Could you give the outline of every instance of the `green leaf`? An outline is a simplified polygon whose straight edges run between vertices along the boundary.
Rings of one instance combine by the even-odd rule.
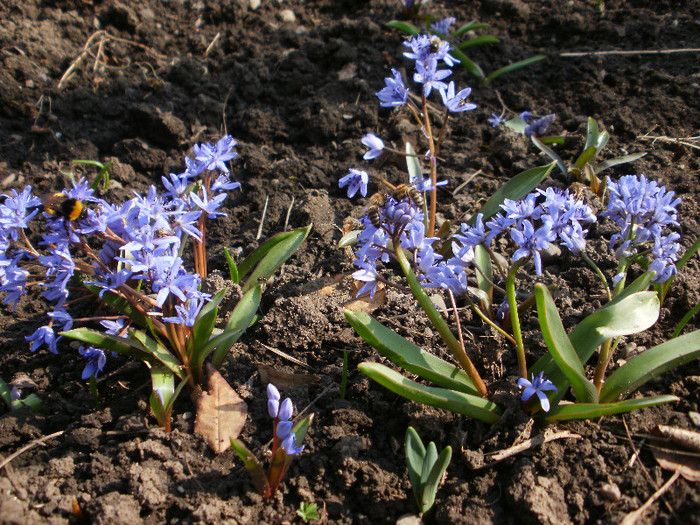
[[[349,232],[341,237],[340,241],[338,243],[338,248],[352,247],[357,244],[357,239],[362,230],[354,230]]]
[[[484,301],[484,305],[486,308],[490,308],[493,288],[493,271],[490,257],[486,249],[481,245],[474,246],[474,264],[479,268],[476,271],[476,279],[478,288],[483,291],[486,296],[486,301]]]
[[[39,398],[36,394],[33,393],[22,399],[16,400],[15,403],[19,403],[22,405],[27,406],[34,412],[40,412],[43,410],[43,406]]]
[[[618,165],[635,161],[645,156],[647,153],[637,153],[611,159],[604,161],[594,167],[593,170],[596,174],[596,175],[600,173],[605,170]]]
[[[546,286],[539,282],[535,287],[535,293],[539,320],[543,337],[551,355],[571,385],[577,400],[583,403],[590,402],[594,403],[598,401],[598,392],[594,385],[586,379],[583,366],[565,331],[555,304]]]
[[[493,36],[489,35],[482,35],[475,37],[461,43],[456,47],[462,51],[472,47],[494,43],[498,43],[501,41],[499,39]]]
[[[410,142],[406,142],[405,147],[407,169],[409,176],[409,183],[423,180],[423,171],[421,163],[414,150]]]
[[[425,513],[433,506],[435,499],[439,483],[443,476],[451,460],[452,454],[452,448],[448,445],[441,453],[433,463],[427,478],[423,481],[422,486],[421,512]]]
[[[349,323],[361,337],[381,354],[398,366],[406,370],[445,388],[471,394],[479,394],[470,378],[463,370],[441,359],[411,343],[393,331],[385,327],[370,315],[362,312],[352,312],[345,310],[345,316]]]
[[[11,390],[5,381],[0,377],[0,396],[7,406],[8,410],[12,410],[12,405]]]
[[[556,163],[553,162],[547,165],[534,168],[518,174],[498,189],[484,205],[469,219],[468,224],[473,226],[476,221],[476,217],[480,212],[484,215],[483,220],[485,221],[500,210],[500,206],[506,198],[514,200],[518,200],[529,193],[550,174]]]
[[[484,29],[489,27],[489,24],[485,23],[481,23],[476,21],[472,21],[463,25],[459,28],[450,34],[450,37],[457,38],[466,33],[470,31],[474,31],[480,29]]]
[[[432,467],[437,460],[438,456],[436,447],[435,443],[431,441],[426,448],[426,451],[421,471],[420,484],[422,490],[427,481]],[[420,501],[421,507],[423,506],[423,501]]]
[[[658,396],[636,399],[626,400],[621,402],[601,404],[589,403],[561,404],[551,409],[543,418],[546,421],[559,421],[577,419],[592,419],[601,417],[607,415],[630,412],[630,411],[654,406],[665,403],[679,401],[678,397],[670,395],[662,395]]]
[[[231,446],[239,457],[250,474],[254,485],[257,491],[261,494],[270,494],[270,487],[263,468],[256,458],[247,448],[242,441],[236,438],[230,438]]]
[[[450,54],[459,60],[462,66],[471,74],[482,81],[485,77],[485,75],[483,71],[477,64],[472,61],[461,51],[454,48],[450,50]]]
[[[481,397],[446,389],[426,386],[420,384],[407,378],[387,367],[378,363],[365,362],[358,365],[359,370],[381,385],[393,392],[415,402],[458,413],[492,424],[500,418],[501,410],[497,405]]]
[[[588,117],[587,122],[587,130],[586,141],[584,147],[584,152],[593,148],[594,152],[597,151],[597,145],[599,141],[599,132],[597,123],[594,118]],[[581,169],[584,163],[579,166],[577,161],[577,166]]]
[[[658,295],[654,292],[640,292],[636,290],[642,289],[649,284],[651,277],[645,274],[636,280],[625,289],[622,294],[609,303],[580,322],[568,336],[581,362],[585,364],[603,342],[610,338],[637,333],[649,328],[658,319],[659,309]],[[549,354],[540,359],[530,368],[530,372],[534,374],[541,372],[557,386],[558,392],[549,399],[554,403],[564,396],[568,383],[565,377]]]
[[[413,427],[408,426],[405,437],[405,451],[407,467],[415,499],[419,507],[422,498],[421,493],[421,474],[425,457],[426,450],[419,436]]]
[[[509,64],[494,71],[489,74],[485,79],[485,83],[488,84],[493,80],[502,75],[508,73],[524,68],[542,60],[547,57],[544,55],[538,55],[513,63]]]
[[[579,170],[583,169],[583,166],[595,157],[598,152],[595,146],[591,146],[584,150],[579,156],[576,160],[574,164]]]
[[[414,25],[409,23],[396,20],[389,21],[385,25],[390,28],[399,30],[409,35],[415,36],[420,34],[420,30]]]
[[[238,284],[240,279],[238,268],[233,258],[230,254],[229,250],[224,246],[224,252],[227,263],[229,269],[230,279],[234,284]]]
[[[162,363],[175,373],[179,377],[183,377],[180,361],[164,347],[138,330],[130,330],[128,338],[113,336],[94,330],[86,328],[77,328],[59,334],[94,346],[130,356],[149,363],[156,364]],[[152,343],[145,344],[146,339]]]
[[[700,309],[700,303],[698,303],[685,314],[681,320],[677,325],[671,337],[673,338],[678,337],[685,326],[697,313]]]
[[[103,288],[93,285],[82,283],[83,286],[91,293],[98,297],[101,291],[105,291],[100,299],[105,303],[118,311],[128,317],[139,326],[146,329],[149,325],[148,316],[141,310],[136,307],[130,302],[123,297]]]
[[[534,145],[543,152],[554,161],[559,169],[568,180],[570,179],[569,171],[564,162],[559,155],[547,146],[542,143],[538,138],[533,135],[530,138]]]
[[[203,306],[198,315],[192,328],[193,337],[191,343],[193,347],[192,355],[194,360],[199,349],[203,347],[209,340],[216,323],[218,312],[218,307],[226,294],[230,290],[224,289],[218,292],[214,297]]]
[[[243,261],[239,267],[239,271],[244,275],[243,268],[245,263],[265,246],[264,254],[242,288],[243,293],[248,291],[259,284],[259,279],[267,279],[292,255],[293,255],[311,231],[312,226],[311,224],[305,227],[299,228],[291,232],[286,232],[273,237],[251,255]],[[270,245],[267,244],[280,235],[284,237]]]
[[[601,401],[609,402],[621,397],[623,398],[633,392],[646,382],[663,373],[696,359],[700,357],[700,329],[670,340],[644,351],[630,360],[612,373],[606,380],[601,391]]]
[[[292,427],[291,431],[295,436],[295,445],[300,445],[304,441],[309,427],[313,420],[314,414],[310,414],[299,421]]]
[[[219,343],[212,359],[212,364],[218,369],[229,350],[238,340],[243,333],[253,322],[261,300],[262,288],[259,284],[244,294],[232,312],[226,326],[225,333],[233,333],[236,335],[232,338],[226,338],[225,344]]]

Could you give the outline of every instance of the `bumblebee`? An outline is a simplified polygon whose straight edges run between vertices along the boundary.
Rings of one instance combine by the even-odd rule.
[[[67,221],[75,221],[85,216],[86,209],[83,203],[77,199],[68,197],[63,193],[58,192],[42,197],[42,202],[45,213],[56,218],[62,217]]]
[[[372,225],[376,228],[380,228],[382,224],[382,219],[379,208],[383,206],[386,202],[386,198],[384,194],[380,192],[373,194],[370,198],[370,203],[366,208],[366,212],[369,219]]]

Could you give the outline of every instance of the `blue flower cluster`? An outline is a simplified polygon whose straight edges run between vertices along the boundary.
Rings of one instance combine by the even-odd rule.
[[[294,409],[293,404],[290,398],[286,398],[280,403],[281,396],[278,389],[270,382],[267,387],[267,392],[268,400],[267,404],[268,408],[268,414],[274,421],[274,432],[277,439],[281,442],[281,446],[288,455],[296,455],[305,449],[305,445],[297,446],[295,444],[296,435],[292,432],[293,423],[291,419]]]
[[[607,210],[602,214],[613,220],[621,232],[612,236],[610,245],[618,258],[625,257],[629,259],[637,255],[646,256],[651,260],[648,270],[657,272],[653,282],[658,283],[665,282],[677,272],[675,264],[678,259],[680,234],[669,230],[671,226],[678,226],[676,210],[681,201],[673,191],[668,191],[654,181],[647,180],[644,175],[626,175],[617,182],[607,179],[607,187],[610,195]],[[624,276],[624,271],[615,276],[614,285]]]
[[[150,313],[160,313],[164,322],[191,326],[209,295],[199,291],[200,277],[187,271],[180,256],[183,244],[188,237],[201,241],[202,215],[211,218],[224,214],[219,210],[229,191],[239,187],[240,183],[231,180],[226,162],[234,159],[236,140],[225,135],[215,145],[203,144],[194,146],[194,159],[186,158],[186,171],[161,178],[166,191],[161,196],[153,185],[145,196],[139,195],[117,207],[97,197],[84,179],[63,190],[64,197],[88,204],[83,215],[73,221],[63,215],[43,213],[47,227],[37,250],[24,234],[30,221],[39,214],[41,199],[33,195],[31,187],[26,187],[22,193],[12,191],[0,206],[0,290],[6,294],[4,302],[16,304],[25,291],[31,271],[43,266],[45,275],[31,275],[44,289],[43,296],[54,305],[49,322],[27,338],[33,352],[46,343],[51,352],[57,353],[57,331],[70,330],[74,321],[65,308],[69,293],[68,285],[76,273],[84,275],[84,282],[101,288],[100,296],[110,289]],[[103,369],[105,360],[102,351],[90,348],[81,353],[89,360],[83,375],[93,375]],[[113,321],[115,333],[122,336],[125,330]],[[151,298],[136,288],[153,292]]]
[[[474,248],[481,244],[489,246],[495,236],[509,230],[512,239],[518,247],[512,257],[514,262],[526,257],[532,257],[537,275],[542,275],[541,259],[540,252],[549,248],[550,244],[557,241],[576,255],[585,247],[585,233],[582,224],[596,222],[596,217],[588,206],[576,200],[567,190],[563,191],[551,187],[545,190],[539,190],[518,201],[506,199],[501,206],[503,211],[493,216],[491,220],[484,224],[482,214],[478,215],[475,226],[462,225],[460,234],[453,236],[456,241],[452,245],[453,257],[446,260],[438,261],[434,267],[427,269],[421,268],[430,286],[436,286],[451,290],[456,296],[466,293],[468,285],[466,269],[474,264]]]

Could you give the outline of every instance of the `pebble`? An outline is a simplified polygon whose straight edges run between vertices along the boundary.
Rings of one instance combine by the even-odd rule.
[[[621,492],[619,488],[616,484],[612,483],[606,483],[601,487],[600,491],[602,496],[611,501],[618,501],[622,496]]]
[[[297,20],[296,19],[294,12],[290,9],[284,9],[279,12],[279,17],[282,22],[287,23],[293,23]]]
[[[249,0],[249,6],[251,10],[256,10],[260,7],[261,3],[261,0]]]
[[[688,414],[689,417],[694,426],[699,427],[700,427],[700,413],[699,413],[695,411],[690,411]]]

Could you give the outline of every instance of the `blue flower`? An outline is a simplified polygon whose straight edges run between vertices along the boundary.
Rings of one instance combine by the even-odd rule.
[[[385,80],[386,87],[385,87],[375,94],[379,98],[381,107],[396,107],[403,106],[408,100],[409,91],[405,85],[401,73],[395,69],[391,70],[393,77],[386,77]]]
[[[368,133],[361,141],[361,143],[370,149],[366,152],[363,157],[364,160],[371,160],[378,157],[382,154],[384,148],[384,144],[382,140],[378,137],[372,133]]]
[[[359,190],[364,198],[367,194],[367,188],[369,180],[369,175],[364,171],[350,168],[349,174],[341,178],[339,182],[339,187],[342,188],[348,185],[348,197],[352,199]]]
[[[445,107],[452,112],[461,112],[475,109],[477,104],[469,103],[466,100],[471,92],[471,88],[468,87],[455,94],[455,84],[451,80],[446,90],[442,90],[440,91]]]
[[[194,146],[195,160],[204,164],[206,169],[210,171],[217,169],[225,173],[230,172],[224,162],[234,159],[237,153],[231,150],[238,144],[230,135],[225,135],[213,146],[207,143]]]
[[[438,63],[436,59],[428,59],[430,60],[416,62],[416,71],[413,78],[415,82],[423,84],[423,93],[425,97],[429,96],[433,88],[435,88],[441,91],[447,88],[447,85],[441,81],[451,74],[451,70],[437,70]]]
[[[365,282],[364,286],[357,292],[356,297],[358,297],[368,292],[370,293],[370,301],[373,300],[379,281],[379,275],[373,262],[368,261],[355,264],[362,269],[360,269],[352,274],[353,279],[360,281]]]
[[[439,21],[435,21],[431,24],[430,29],[437,32],[441,33],[443,35],[448,35],[451,25],[456,21],[456,17],[447,17]]]
[[[296,447],[295,442],[296,437],[294,433],[290,433],[282,440],[281,447],[289,455],[296,455],[304,450],[305,446],[303,445]]]
[[[527,256],[532,256],[534,262],[537,275],[542,275],[542,269],[540,251],[548,248],[551,241],[553,241],[556,237],[555,233],[551,230],[551,226],[546,223],[535,231],[533,224],[528,220],[522,221],[522,230],[515,228],[511,229],[511,237],[519,247],[513,255],[513,262]]]
[[[86,358],[88,361],[81,375],[81,379],[86,380],[92,377],[96,377],[104,368],[106,364],[106,356],[101,349],[97,349],[90,345],[86,350],[82,346],[79,350],[80,355]]]
[[[522,120],[526,122],[529,121],[532,117],[532,112],[527,110],[520,113],[519,116]]]
[[[267,387],[267,392],[268,400],[267,405],[268,409],[268,413],[271,418],[277,418],[279,410],[280,394],[277,388],[270,382]]]
[[[26,340],[32,343],[30,347],[30,351],[33,352],[37,350],[41,345],[46,344],[51,352],[58,355],[56,344],[57,339],[52,327],[47,325],[39,328],[30,336],[25,337]]]
[[[549,114],[531,123],[526,126],[524,132],[525,136],[529,137],[534,136],[539,137],[545,134],[549,126],[556,120],[556,115],[552,114]]]
[[[521,398],[523,402],[527,402],[535,393],[539,399],[543,411],[548,412],[550,408],[550,403],[544,391],[553,391],[557,392],[556,386],[549,380],[544,378],[542,371],[536,376],[532,375],[532,381],[522,378],[518,379],[517,383],[519,387],[524,389]]]
[[[487,120],[491,125],[494,128],[498,127],[501,124],[505,122],[505,118],[501,115],[499,115],[496,113],[492,113],[490,117]]]

